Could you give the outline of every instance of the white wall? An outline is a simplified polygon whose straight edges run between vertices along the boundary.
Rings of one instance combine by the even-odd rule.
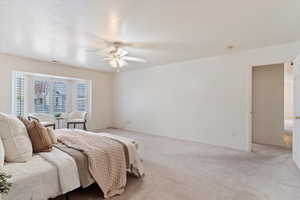
[[[251,134],[251,78],[252,66],[279,63],[293,60],[300,51],[300,43],[295,43],[247,51],[226,55],[155,67],[133,71],[129,71],[120,73],[115,76],[114,87],[114,126],[127,129],[140,131],[158,135],[195,141],[243,150],[250,150]]]
[[[92,111],[91,118],[88,122],[88,129],[99,129],[109,127],[112,125],[112,88],[113,82],[112,75],[108,73],[104,73],[93,70],[84,69],[71,67],[65,65],[45,62],[19,57],[0,54],[0,112],[11,113],[12,104],[12,91],[11,87],[12,71],[20,71],[53,75],[78,78],[90,80],[92,81]]]

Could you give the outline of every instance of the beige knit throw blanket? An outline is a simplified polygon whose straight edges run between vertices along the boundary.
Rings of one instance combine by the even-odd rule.
[[[59,134],[57,134],[58,140],[63,143],[69,147],[82,151],[87,155],[89,163],[89,170],[91,174],[99,186],[102,190],[104,194],[104,198],[108,198],[123,193],[126,183],[126,160],[124,151],[122,145],[116,141],[112,139],[106,137],[100,136],[93,134],[87,134],[83,132],[79,131],[59,131]]]

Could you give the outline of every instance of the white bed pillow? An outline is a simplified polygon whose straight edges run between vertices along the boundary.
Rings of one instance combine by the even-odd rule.
[[[22,122],[18,119],[15,117],[7,115],[3,113],[0,113],[0,134],[3,144],[5,151],[5,161],[10,162],[25,162],[31,159],[33,151],[31,142],[27,132],[26,128]]]
[[[57,138],[53,130],[54,129],[48,128],[47,127],[47,131],[52,143],[53,144],[57,144],[58,142]]]
[[[0,168],[1,170],[4,166],[5,154],[5,152],[2,140],[1,141],[1,136],[0,139]]]

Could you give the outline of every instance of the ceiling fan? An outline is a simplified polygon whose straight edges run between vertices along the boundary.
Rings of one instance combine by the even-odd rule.
[[[103,50],[99,49],[95,49],[94,51],[101,51],[101,55],[102,55],[106,56],[102,59],[105,61],[108,61],[110,65],[115,71],[119,72],[121,68],[128,65],[129,63],[127,62],[137,62],[144,63],[148,62],[146,60],[141,58],[133,57],[128,56],[129,52],[123,49],[123,48],[121,47],[125,45],[121,42],[110,42],[110,47],[107,47],[109,48]]]

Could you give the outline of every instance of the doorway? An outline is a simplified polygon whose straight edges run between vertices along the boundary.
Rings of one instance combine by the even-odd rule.
[[[260,66],[254,66],[252,69],[252,143],[257,144],[271,145],[283,147],[291,146],[291,144],[286,144],[285,137],[291,138],[292,130],[292,126],[293,125],[289,124],[288,130],[286,121],[287,115],[291,115],[287,111],[287,106],[285,103],[292,98],[289,92],[287,95],[286,84],[286,67],[284,63],[280,64],[275,64]],[[287,141],[290,143],[292,141]]]

